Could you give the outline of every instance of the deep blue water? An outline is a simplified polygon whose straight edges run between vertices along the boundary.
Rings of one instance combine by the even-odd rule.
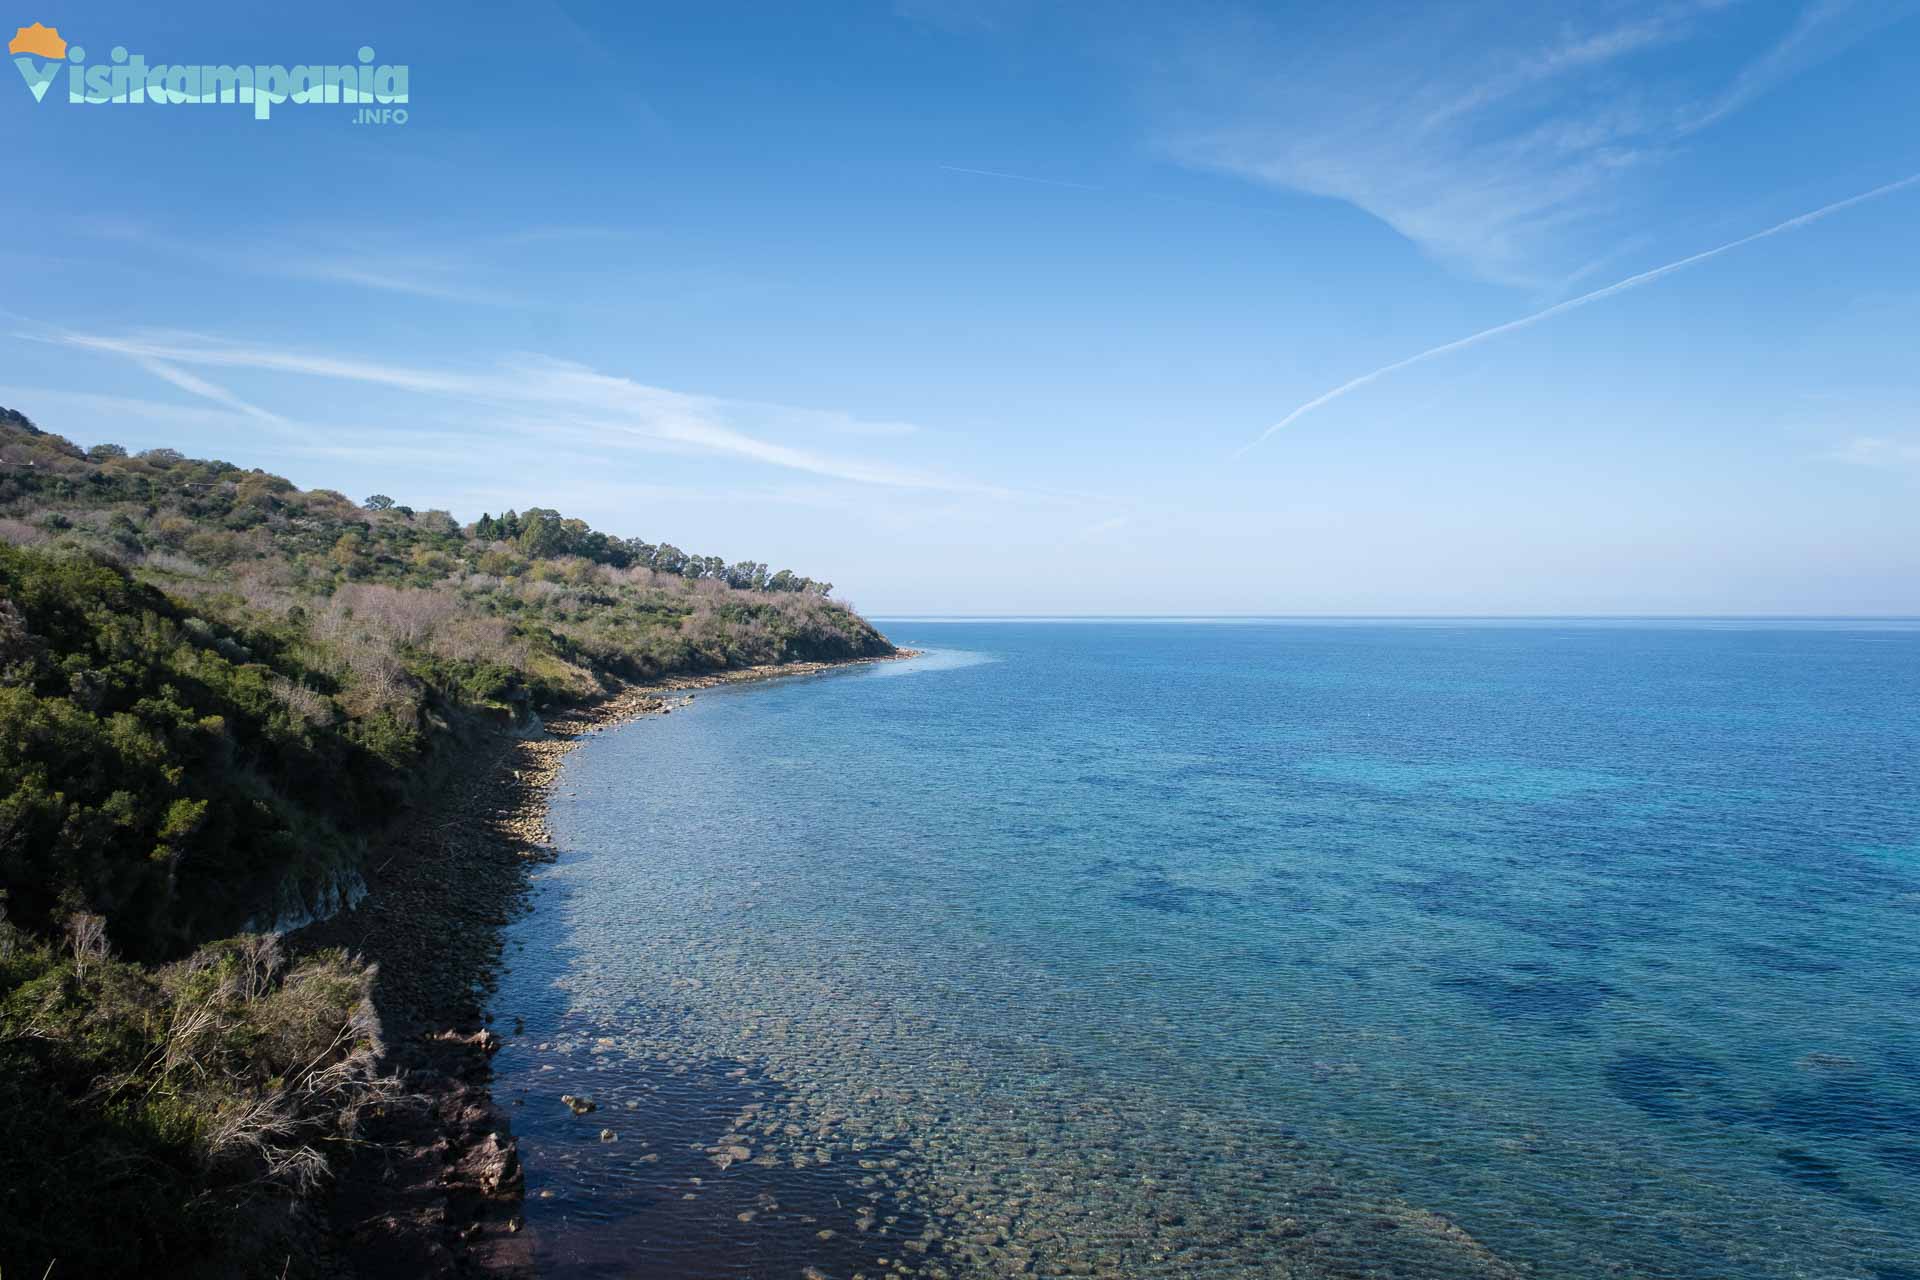
[[[542,873],[494,1008],[527,1024],[497,1061],[530,1167],[529,1220],[550,1275],[866,1274],[1920,1277],[1920,629],[1886,623],[902,623],[882,624],[896,642],[932,651],[918,661],[699,695],[691,707],[598,736],[571,758],[553,814],[562,860]],[[587,1093],[600,1110],[576,1121],[556,1098]]]

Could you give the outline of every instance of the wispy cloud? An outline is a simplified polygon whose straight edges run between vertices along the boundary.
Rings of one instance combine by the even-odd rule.
[[[347,240],[332,228],[293,228],[259,239],[225,242],[179,235],[139,220],[112,215],[80,218],[75,225],[96,238],[133,245],[144,250],[234,274],[334,284],[389,294],[476,305],[526,306],[530,301],[500,282],[504,269],[525,266],[529,252],[548,246],[617,239],[626,233],[596,226],[539,226],[444,238],[427,244],[418,238],[390,234]]]
[[[1857,435],[1846,441],[1829,455],[1834,460],[1850,464],[1882,469],[1920,472],[1920,439],[1869,435]]]
[[[1100,541],[1128,527],[1132,522],[1131,517],[1124,515],[1117,515],[1094,523],[1079,530],[1074,537],[1075,542],[1093,542]]]
[[[1912,0],[1817,0],[1804,5],[1789,30],[1766,52],[1743,68],[1734,81],[1705,105],[1687,125],[1690,129],[1705,127],[1727,117],[1788,80],[1882,28],[1914,13],[1919,6]]]
[[[1177,161],[1300,192],[1344,200],[1379,218],[1437,259],[1493,281],[1548,291],[1566,276],[1569,262],[1591,257],[1637,204],[1637,181],[1707,127],[1915,6],[1911,0],[1820,0],[1803,6],[1790,27],[1725,83],[1704,83],[1700,69],[1709,59],[1661,57],[1688,45],[1725,44],[1738,7],[1730,0],[1630,0],[1575,9],[1463,0],[1457,4],[1396,11],[1370,26],[1343,10],[1338,28],[1285,31],[1243,18],[1194,37],[1164,69],[1161,144]]]
[[[1918,173],[1794,217],[1744,237],[1637,274],[1612,284],[1519,318],[1428,349],[1355,378],[1301,404],[1238,451],[1235,456],[1240,456],[1307,414],[1381,378],[1408,367],[1531,326],[1568,311],[1656,281],[1674,273],[1764,239],[1799,229],[1856,205],[1920,184]]]
[[[250,273],[342,284],[376,291],[445,301],[499,306],[514,305],[519,301],[509,292],[476,286],[469,280],[475,269],[472,264],[438,259],[384,255],[334,256],[322,253],[300,252],[290,255],[251,251],[235,257],[234,265]]]
[[[250,428],[254,420],[248,414],[194,404],[178,404],[133,397],[72,391],[42,385],[0,385],[0,401],[15,407],[30,406],[43,414],[49,409],[104,420],[136,419],[175,429],[212,429],[236,431]]]
[[[525,354],[483,370],[434,369],[229,341],[192,334],[138,334],[133,337],[60,332],[49,341],[122,356],[175,386],[248,416],[290,427],[294,425],[189,369],[234,369],[344,381],[409,393],[457,399],[489,409],[493,424],[539,437],[566,435],[673,452],[721,456],[863,485],[1005,498],[1015,491],[940,472],[864,457],[848,457],[765,437],[748,429],[755,422],[794,435],[827,430],[844,435],[900,436],[911,428],[898,422],[864,423],[850,415],[691,394],[650,386],[570,361]]]
[[[221,386],[177,367],[165,360],[145,355],[133,355],[133,359],[146,371],[180,389],[220,404],[249,418],[282,429],[293,430],[293,424],[284,417],[248,402]]]

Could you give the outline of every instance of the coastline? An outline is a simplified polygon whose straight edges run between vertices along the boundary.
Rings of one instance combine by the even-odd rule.
[[[403,1074],[412,1105],[384,1114],[341,1169],[327,1212],[339,1273],[358,1277],[531,1276],[532,1242],[521,1230],[522,1173],[509,1115],[490,1095],[490,1058],[501,1042],[484,1009],[497,980],[505,925],[525,909],[529,866],[554,858],[546,822],[550,793],[567,756],[593,733],[682,706],[694,692],[724,685],[801,677],[922,655],[903,648],[887,655],[751,667],[630,684],[520,729],[481,729],[457,749],[433,801],[408,815],[369,859],[369,893],[363,903],[290,936],[300,950],[342,946],[380,965],[375,998],[390,1068]]]

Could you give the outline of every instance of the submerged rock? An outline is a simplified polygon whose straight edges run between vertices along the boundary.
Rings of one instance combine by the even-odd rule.
[[[434,1040],[476,1048],[489,1055],[497,1052],[501,1046],[500,1038],[488,1029],[483,1029],[471,1034],[465,1034],[452,1030],[443,1031],[432,1037]]]

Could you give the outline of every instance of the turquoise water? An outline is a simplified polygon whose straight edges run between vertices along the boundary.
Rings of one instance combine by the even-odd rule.
[[[494,1008],[525,1023],[496,1063],[529,1166],[528,1222],[550,1276],[970,1275],[1920,1277],[1920,629],[1875,623],[901,623],[884,628],[925,659],[701,696],[687,709],[599,735],[571,758],[553,814],[562,859],[540,875]],[[576,1120],[559,1093],[590,1095],[599,1110]]]

